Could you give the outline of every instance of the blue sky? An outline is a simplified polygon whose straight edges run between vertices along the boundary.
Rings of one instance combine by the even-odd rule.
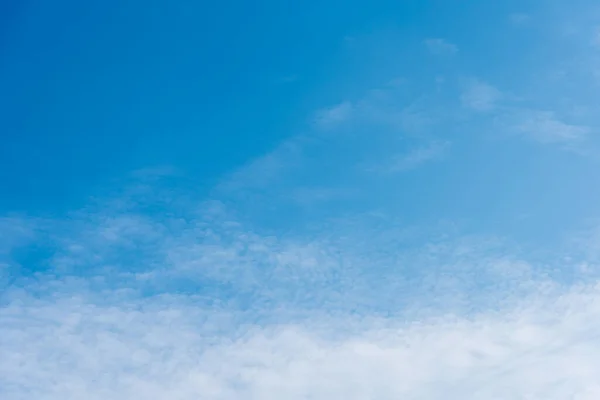
[[[267,2],[164,2],[108,1],[96,4],[64,1],[5,1],[0,8],[0,396],[7,399],[283,399],[597,399],[599,394],[600,238],[600,155],[598,90],[600,86],[600,8],[593,1],[479,1]]]

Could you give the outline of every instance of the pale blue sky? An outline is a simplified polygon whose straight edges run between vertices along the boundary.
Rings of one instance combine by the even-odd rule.
[[[98,5],[62,0],[7,2],[0,6],[0,396],[4,399],[260,399],[597,399],[600,394],[599,316],[600,124],[600,8],[592,1],[508,1],[236,2],[108,1]]]

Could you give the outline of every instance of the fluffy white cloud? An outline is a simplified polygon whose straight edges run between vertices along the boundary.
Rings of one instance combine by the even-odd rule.
[[[48,259],[51,271],[17,279],[0,293],[0,398],[10,400],[33,398],[44,400],[95,399],[250,399],[432,399],[527,398],[532,399],[597,398],[600,351],[596,337],[600,331],[600,288],[591,274],[586,275],[587,284],[565,285],[546,276],[545,269],[511,255],[503,243],[491,239],[457,238],[445,230],[441,236],[407,230],[385,218],[340,220],[310,235],[271,235],[260,233],[236,220],[222,203],[208,202],[189,212],[171,216],[142,214],[120,208],[74,213],[69,221],[47,222],[45,237],[54,239],[55,256]]]
[[[142,397],[157,399],[334,399],[549,399],[596,399],[600,392],[600,322],[600,287],[593,285],[543,292],[540,284],[540,295],[521,300],[515,308],[481,313],[470,318],[447,316],[429,319],[366,318],[317,314],[299,324],[259,324],[216,307],[204,308],[195,306],[193,301],[169,298],[103,304],[76,298],[53,297],[37,299],[28,295],[14,295],[0,310],[0,395],[7,400],[33,398],[44,400],[95,399],[136,399]]]

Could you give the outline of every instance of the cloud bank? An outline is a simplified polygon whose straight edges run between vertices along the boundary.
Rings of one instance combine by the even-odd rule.
[[[373,215],[325,224],[311,235],[269,235],[236,220],[224,204],[212,202],[167,218],[105,203],[110,205],[76,213],[69,223],[46,221],[41,225],[29,224],[39,245],[44,242],[50,254],[36,263],[46,268],[34,274],[22,274],[2,290],[0,305],[0,396],[7,399],[131,399],[143,397],[158,399],[374,399],[474,399],[487,398],[592,399],[599,395],[600,289],[592,273],[566,282],[563,276],[551,276],[546,262],[524,260],[505,243],[494,238],[458,237],[446,228],[435,231],[414,231]],[[27,243],[8,240],[12,249],[3,253],[14,277],[18,277],[19,256],[12,250]],[[579,263],[560,265],[560,275],[568,271],[575,277]]]
[[[131,399],[143,397],[159,399],[306,399],[346,398],[351,399],[478,399],[483,398],[596,399],[599,393],[600,347],[598,340],[600,309],[600,291],[598,285],[587,285],[533,296],[502,312],[487,312],[470,317],[448,316],[428,320],[316,315],[302,323],[254,324],[217,306],[208,308],[195,305],[192,299],[162,298],[103,304],[77,296],[37,298],[27,294],[13,294],[0,311],[0,394],[7,399],[37,398],[42,399]]]

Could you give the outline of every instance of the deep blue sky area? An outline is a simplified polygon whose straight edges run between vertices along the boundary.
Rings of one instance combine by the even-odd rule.
[[[94,4],[75,2],[32,2],[9,5],[3,14],[2,101],[2,186],[10,196],[2,196],[2,207],[9,210],[30,207],[51,210],[82,199],[86,191],[123,171],[158,164],[177,164],[200,174],[207,184],[212,184],[226,170],[270,149],[293,129],[291,122],[316,101],[310,91],[331,73],[343,32],[364,29],[365,22],[359,10],[348,10],[348,19],[335,18],[335,12],[342,3],[325,7],[304,3],[301,8],[279,3],[185,2],[153,2],[111,1]],[[301,72],[305,82],[301,85],[285,82]]]
[[[51,212],[81,204],[97,185],[104,185],[124,171],[158,165],[175,165],[193,173],[201,187],[214,185],[222,174],[275,147],[284,138],[306,127],[301,124],[315,108],[339,101],[340,96],[357,94],[374,82],[386,80],[387,50],[375,48],[365,53],[372,58],[358,59],[344,51],[344,42],[358,36],[392,30],[408,39],[452,32],[456,39],[472,38],[467,29],[482,23],[475,17],[483,6],[473,1],[452,5],[443,1],[376,1],[367,5],[340,1],[274,2],[198,2],[126,1],[92,3],[69,1],[37,1],[3,2],[0,77],[1,106],[0,123],[2,142],[0,149],[0,207],[7,211],[37,210]],[[509,4],[484,6],[487,17],[508,12]],[[408,56],[398,61],[405,66],[417,61]],[[354,79],[363,69],[361,80]]]

